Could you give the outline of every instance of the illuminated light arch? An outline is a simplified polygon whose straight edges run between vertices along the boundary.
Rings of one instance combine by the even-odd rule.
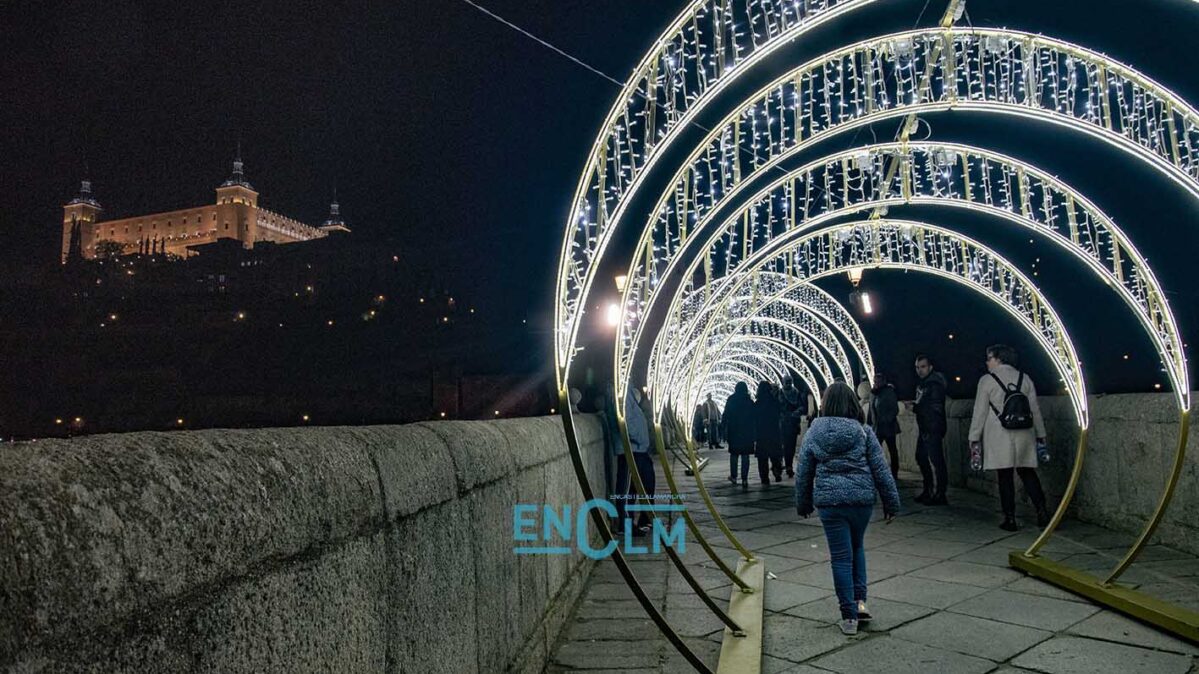
[[[637,251],[652,246],[668,251],[682,246],[707,215],[757,175],[825,137],[886,118],[942,110],[982,110],[1039,119],[1083,131],[1143,159],[1199,198],[1199,115],[1184,100],[1128,67],[1073,44],[1013,31],[982,29],[965,33],[942,30],[911,31],[868,40],[818,58],[775,81],[747,99],[706,137],[676,174],[653,208],[654,226],[643,231]],[[631,279],[627,292],[631,297],[652,287],[655,273],[648,279]]]
[[[820,138],[886,118],[940,110],[979,110],[1012,114],[1059,124],[1090,134],[1143,159],[1199,197],[1199,116],[1184,100],[1134,69],[1074,44],[1016,31],[985,29],[957,32],[949,28],[898,33],[863,41],[814,60],[762,89],[713,130],[659,200],[659,216],[672,200],[686,213],[678,240],[653,238],[654,245],[684,245],[690,214],[756,172]],[[559,365],[565,365],[577,330],[571,310],[558,314]],[[569,292],[565,273],[560,278],[559,310],[567,296],[585,287],[576,283]],[[778,115],[777,123],[770,123],[771,111]]]
[[[712,99],[743,73],[781,47],[837,17],[879,0],[818,0],[802,2],[695,0],[668,26],[634,70],[610,110],[592,147],[573,198],[560,258],[555,316],[555,352],[560,385],[565,381],[585,301],[594,277],[596,261],[601,258],[617,222],[646,173],[678,135]]]
[[[767,341],[772,340],[791,344],[812,366],[823,381],[831,381],[838,372],[845,376],[851,376],[853,369],[848,356],[836,335],[824,322],[807,312],[796,312],[792,320],[784,320],[768,315],[754,314],[738,325],[738,332],[711,335],[716,346],[711,344],[701,347],[695,341],[685,346],[676,359],[684,360],[694,355],[696,351],[718,351],[725,345],[744,341],[748,338],[760,338]],[[823,352],[827,352],[832,356],[830,361]]]
[[[905,204],[936,205],[985,213],[1036,231],[1083,262],[1132,309],[1161,356],[1179,406],[1185,410],[1190,404],[1190,382],[1183,342],[1159,281],[1130,240],[1105,213],[1067,184],[1026,163],[1004,155],[960,144],[919,142],[877,144],[824,157],[788,173],[760,189],[703,242],[702,255],[692,260],[684,272],[684,292],[675,295],[667,315],[687,314],[688,300],[707,293],[714,272],[722,279],[744,266],[773,258],[772,250],[826,222],[847,214]],[[642,334],[640,319],[631,316],[621,324],[617,345],[618,383],[626,374]],[[658,267],[667,275],[684,260],[677,250],[675,256],[636,261],[631,278],[648,279]],[[639,303],[639,315],[651,310],[662,293],[652,292]],[[896,160],[901,167],[888,182],[882,167]]]
[[[828,382],[834,378],[833,372],[826,370],[821,370],[819,364],[813,369],[809,354],[810,347],[767,337],[741,335],[739,339],[733,339],[717,358],[716,362],[723,358],[745,356],[768,359],[776,366],[773,377],[768,379],[779,384],[785,375],[789,375],[789,369],[795,371],[801,381],[811,387],[818,387],[821,381]],[[691,406],[683,409],[693,409],[698,400],[697,394],[689,398],[676,396],[673,398]],[[664,391],[668,396],[673,390],[669,388]]]
[[[768,305],[760,304],[757,300],[788,281],[784,275],[766,272],[758,275],[758,285],[746,289],[743,295],[730,299],[729,305],[731,312],[745,311],[738,306],[745,303],[751,306],[754,316],[763,315],[783,321],[802,321],[805,314],[816,317],[834,329],[848,343],[867,373],[871,373],[875,370],[872,354],[858,323],[846,309],[828,293],[814,285],[793,286],[787,293]],[[680,361],[685,361],[687,353],[698,344],[698,327],[702,318],[695,315],[680,332],[676,322],[669,322],[664,325],[661,339],[654,341],[647,378],[653,391],[663,391],[669,382],[673,381]],[[701,309],[706,292],[719,292],[704,287],[701,292],[693,293],[679,309],[678,316],[692,316]],[[660,418],[665,400],[662,396],[654,397],[655,419]],[[714,280],[713,285],[727,282],[726,278]],[[843,367],[844,374],[850,378],[853,374]],[[840,340],[832,338],[833,343],[840,347]],[[828,344],[827,337],[820,342]]]
[[[980,243],[947,229],[913,221],[891,220],[874,220],[840,225],[809,233],[776,253],[791,260],[789,275],[793,284],[810,283],[820,278],[855,268],[896,268],[926,272],[965,284],[995,302],[1029,330],[1049,355],[1067,390],[1079,426],[1084,429],[1088,426],[1085,385],[1075,349],[1056,313],[1033,283],[1000,255]],[[722,286],[722,291],[730,297],[754,275],[749,271],[741,271],[733,282]],[[692,360],[692,378],[704,366],[701,358]]]

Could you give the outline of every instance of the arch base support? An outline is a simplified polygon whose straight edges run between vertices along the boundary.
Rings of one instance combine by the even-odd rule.
[[[1128,588],[1117,585],[1105,586],[1101,578],[1069,567],[1042,557],[1028,556],[1023,551],[1012,551],[1009,556],[1009,563],[1011,567],[1091,600],[1143,622],[1173,634],[1192,643],[1199,644],[1199,613],[1166,602]]]
[[[725,627],[716,674],[760,674],[762,657],[764,608],[765,563],[761,560],[748,561],[743,559],[738,565],[737,574],[752,588],[752,592],[743,592],[733,585],[729,603],[728,613],[742,628],[742,633],[736,633]]]

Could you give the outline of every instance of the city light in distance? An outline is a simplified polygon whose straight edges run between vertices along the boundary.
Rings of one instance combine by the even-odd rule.
[[[177,425],[183,425],[185,419],[179,418],[178,417],[176,421]]]
[[[55,422],[57,425],[61,425],[63,423],[63,419],[61,418],[57,418],[56,417]]]
[[[308,414],[304,414],[301,419],[305,422],[309,421],[310,418]]]
[[[863,292],[861,296],[862,306],[863,312],[868,315],[873,313],[873,308],[870,296],[868,292]]]
[[[439,413],[441,418],[445,418],[447,415],[447,413],[443,411]]]

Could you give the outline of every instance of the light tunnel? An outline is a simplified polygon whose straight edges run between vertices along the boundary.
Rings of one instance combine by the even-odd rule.
[[[924,272],[970,287],[1016,319],[1045,349],[1065,386],[1081,433],[1069,485],[1051,524],[1013,566],[1169,629],[1199,629],[1146,608],[1110,585],[1134,561],[1162,518],[1182,468],[1191,402],[1186,354],[1163,288],[1129,236],[1090,199],[1042,168],[983,147],[909,140],[919,114],[996,113],[1051,126],[1116,148],[1199,199],[1199,114],[1185,101],[1141,72],[1078,45],[1030,33],[990,28],[955,29],[962,5],[950,0],[938,28],[904,31],[854,43],[797,66],[736,105],[681,162],[644,220],[629,259],[613,362],[618,397],[637,381],[646,384],[653,400],[653,442],[672,494],[678,491],[662,441],[663,423],[689,429],[690,411],[707,393],[727,394],[735,384],[796,372],[809,386],[838,372],[852,382],[854,365],[873,371],[868,345],[847,311],[812,282],[850,269],[893,268]],[[1134,315],[1160,356],[1179,408],[1180,428],[1172,475],[1139,539],[1105,580],[1055,566],[1036,555],[1061,520],[1082,470],[1088,424],[1086,388],[1078,353],[1046,296],[999,252],[941,225],[893,218],[889,211],[909,205],[936,206],[939,213],[962,209],[986,215],[1000,228],[1023,227],[1054,243],[1110,288]],[[570,208],[556,288],[554,351],[564,425],[584,497],[594,496],[580,462],[567,395],[585,307],[614,235],[632,216],[630,205],[667,149],[718,94],[785,44],[819,26],[870,4],[872,0],[801,2],[698,0],[689,4],[642,59],[606,118],[589,156]],[[886,119],[903,119],[896,142],[864,145],[789,169],[785,163],[819,141]],[[708,554],[743,594],[761,590],[751,578],[760,562],[727,528],[704,487],[691,441],[686,451],[698,490],[717,525],[744,558],[735,571],[719,560],[686,513],[688,525]],[[648,599],[618,550],[613,560],[651,619],[696,670],[709,671]],[[676,558],[687,580],[738,639],[746,629],[717,608]],[[622,412],[617,412],[626,455],[632,459]],[[602,537],[612,538],[605,521],[595,518]],[[806,343],[825,360],[823,368],[803,347]]]

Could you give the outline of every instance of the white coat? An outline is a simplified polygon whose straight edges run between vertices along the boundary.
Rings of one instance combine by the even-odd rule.
[[[991,375],[987,374],[980,379],[977,388],[972,420],[969,433],[969,442],[982,442],[983,468],[989,470],[1022,467],[1036,468],[1037,464],[1035,439],[1045,437],[1045,427],[1037,399],[1035,386],[1030,376],[1024,375],[1021,390],[1028,399],[1034,425],[1031,429],[1012,430],[1003,428],[992,406],[1002,412],[1005,393]],[[1012,365],[1000,364],[993,372],[1005,385],[1015,385],[1021,373]]]

